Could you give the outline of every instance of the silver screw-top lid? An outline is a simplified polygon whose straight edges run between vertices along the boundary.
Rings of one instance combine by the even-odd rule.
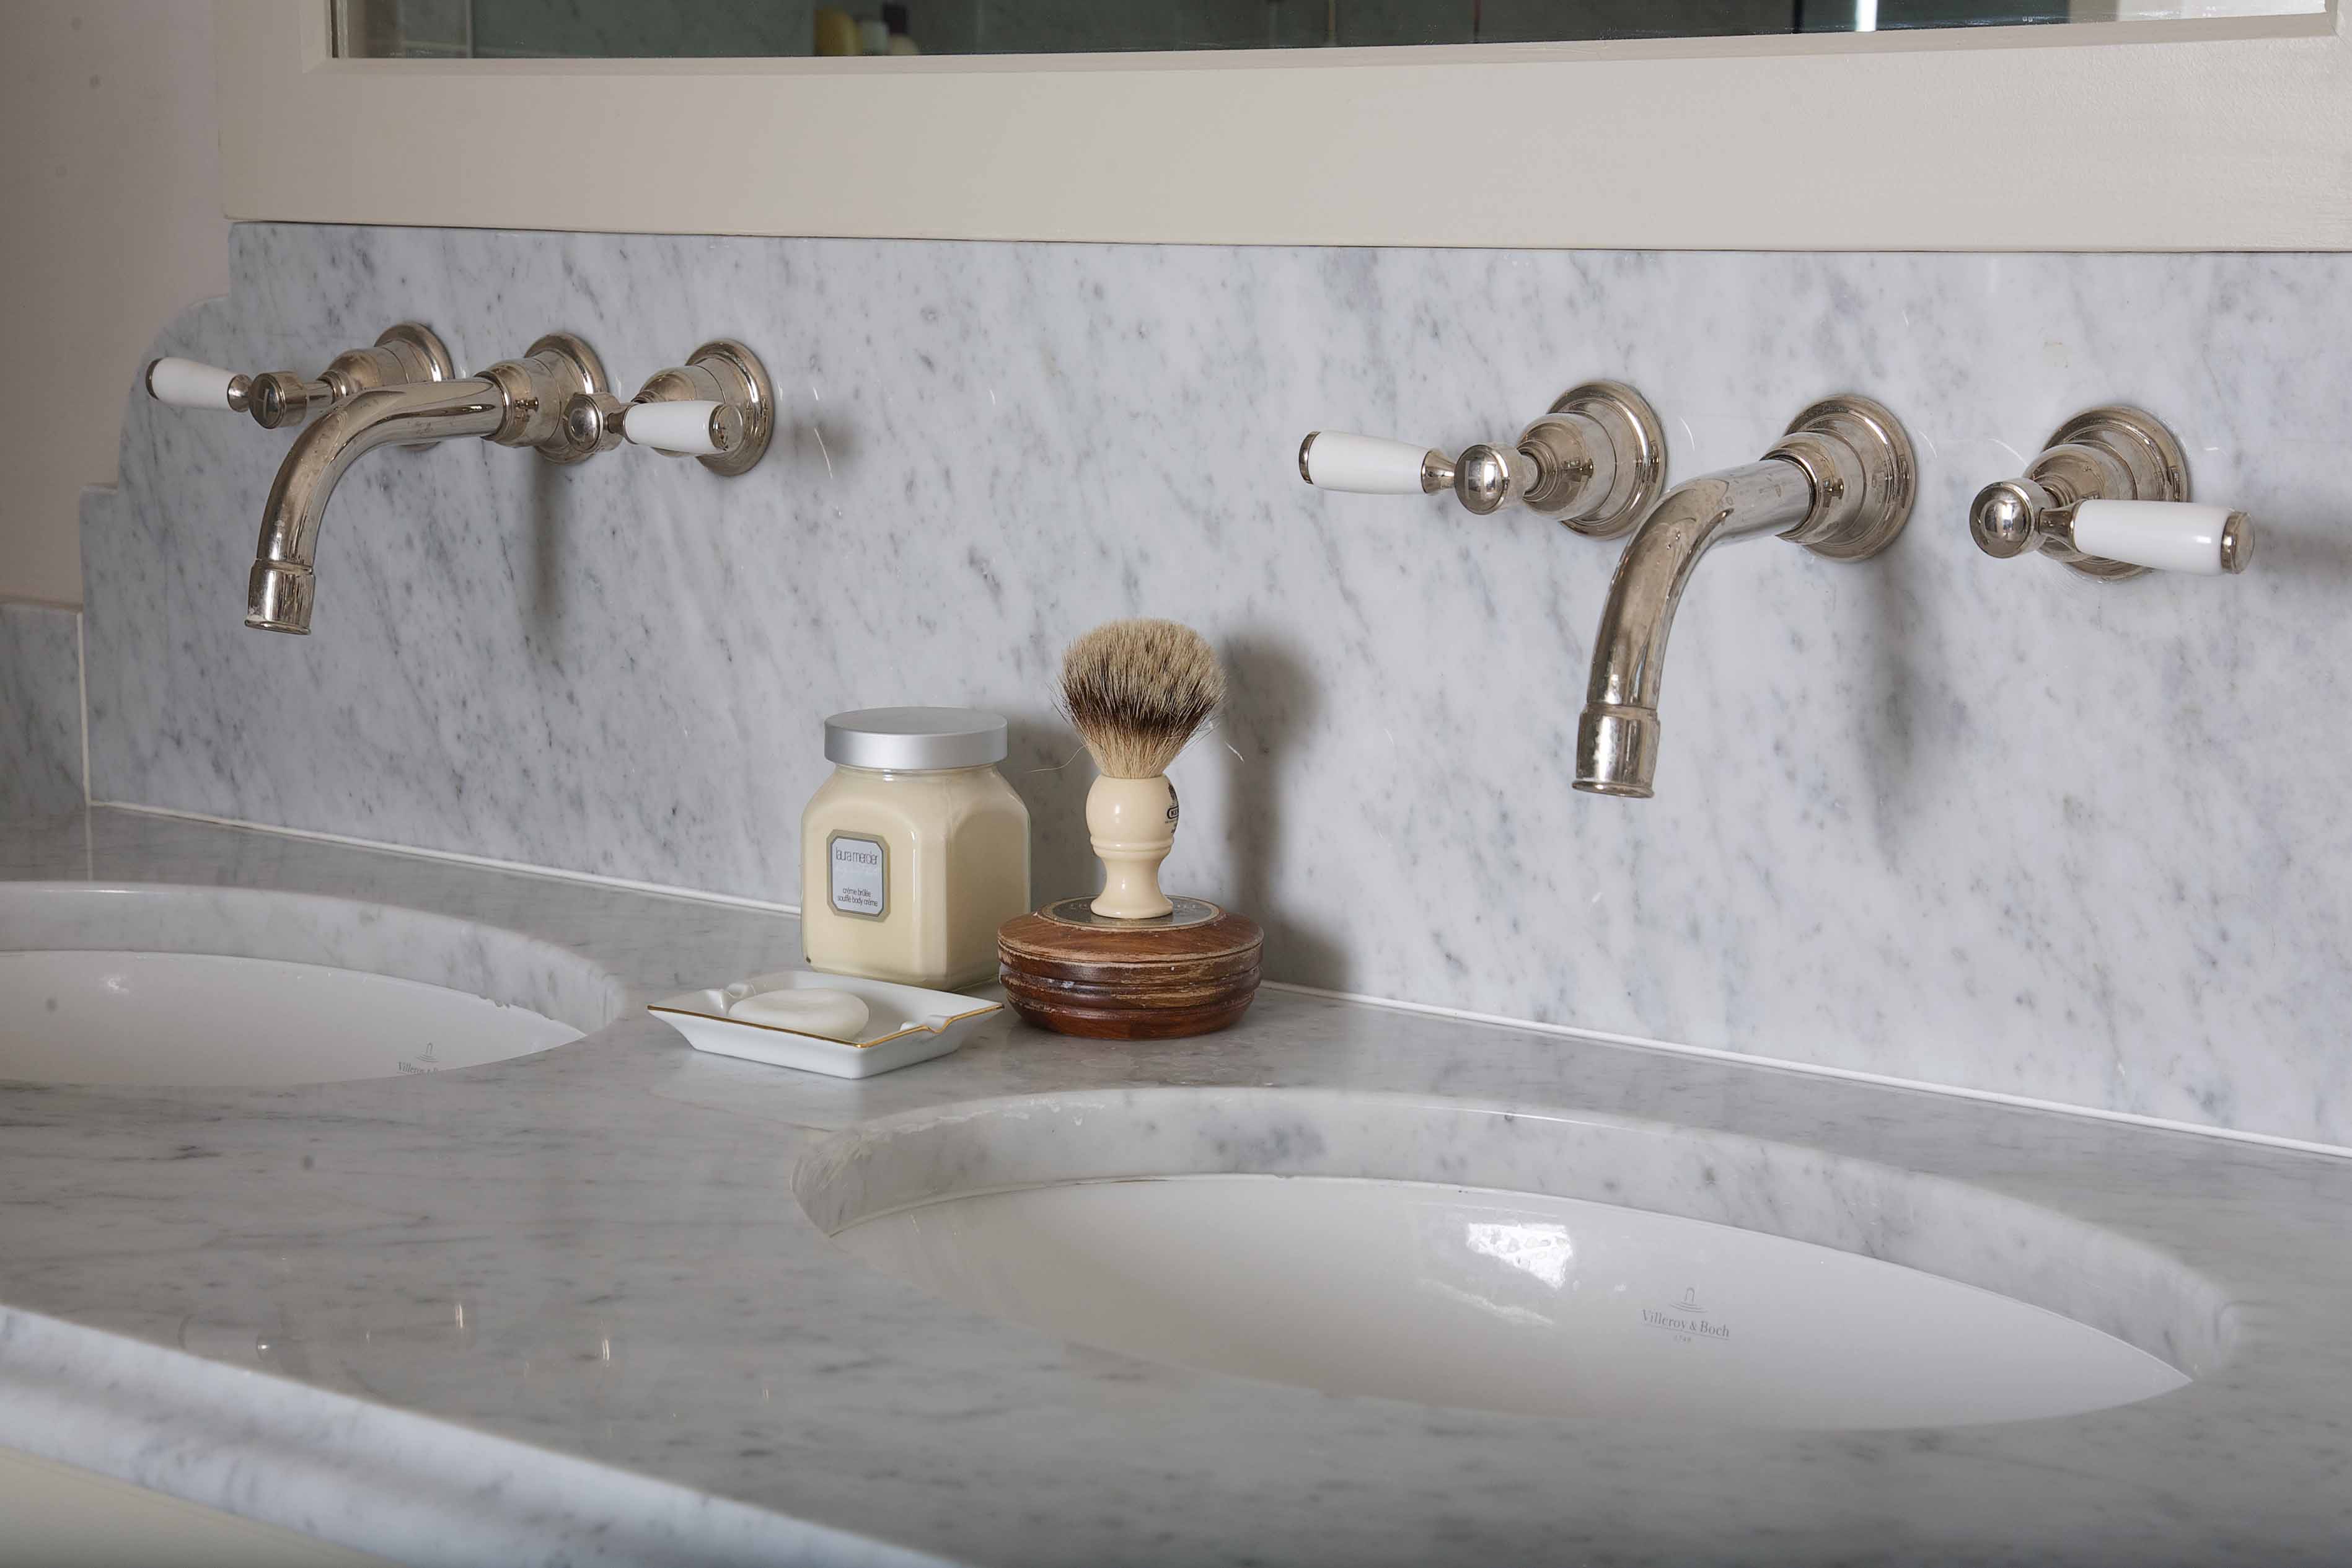
[[[950,708],[901,707],[865,710],[834,714],[824,721],[824,756],[835,763],[876,770],[902,771],[940,770],[987,765],[1002,761],[1008,753],[1008,728],[1003,716],[981,710]]]

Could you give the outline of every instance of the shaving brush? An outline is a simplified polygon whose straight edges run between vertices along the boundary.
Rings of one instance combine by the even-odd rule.
[[[1159,869],[1171,849],[1181,805],[1165,771],[1224,700],[1223,674],[1205,640],[1186,626],[1163,619],[1132,619],[1109,622],[1074,641],[1063,658],[1061,710],[1083,738],[1100,773],[1087,797],[1087,820],[1094,850],[1106,868],[1106,888],[1091,903],[1095,913],[1116,919],[1148,919],[1169,915],[1174,906],[1159,887]]]
[[[1223,702],[1224,677],[1207,642],[1187,626],[1162,619],[1133,619],[1110,622],[1081,637],[1065,652],[1059,707],[1083,738],[1099,770],[1086,804],[1091,845],[1106,868],[1104,890],[1094,899],[1067,899],[1008,921],[999,931],[1000,975],[1015,1012],[1033,1024],[1070,1034],[1109,1038],[1165,1038],[1226,1027],[1249,1006],[1258,982],[1262,933],[1255,923],[1203,900],[1169,897],[1160,889],[1159,870],[1171,850],[1181,806],[1165,771]]]

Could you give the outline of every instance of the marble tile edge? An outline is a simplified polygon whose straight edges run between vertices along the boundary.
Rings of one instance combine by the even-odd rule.
[[[41,598],[0,595],[0,759],[9,769],[0,775],[0,810],[45,816],[75,812],[87,806],[89,792],[86,618],[82,608]]]
[[[1972,1100],[2014,1109],[2064,1115],[2336,1159],[2352,1160],[2352,1146],[2155,1116],[1931,1080],[1907,1078],[1761,1053],[1678,1042],[1541,1020],[1525,1019],[1448,1006],[1328,989],[1286,982],[1264,981],[1261,988],[1465,1023],[1785,1071],[1801,1076],[1830,1079]]]
[[[45,1315],[0,1305],[0,1391],[6,1394],[0,1439],[21,1451],[331,1542],[412,1561],[494,1560],[510,1563],[758,1563],[817,1560],[861,1568],[927,1568],[939,1559],[584,1459]]]
[[[1878,1073],[1797,1058],[1687,1043],[1268,979],[1261,988],[1336,1002],[1633,1049],[1719,1060],[1798,1074],[1962,1099],[2021,1110],[2072,1116],[2324,1157],[2352,1160],[2352,1146],[2153,1116],[1983,1089]],[[584,885],[797,917],[799,907],[673,885],[650,883],[437,849],[237,819],[131,802],[92,801],[92,807],[173,819]]]
[[[91,799],[91,807],[167,818],[302,840],[334,845],[565,882],[793,917],[800,915],[799,906],[715,891],[476,855],[458,850],[410,845],[277,824],[265,823],[131,801]]]

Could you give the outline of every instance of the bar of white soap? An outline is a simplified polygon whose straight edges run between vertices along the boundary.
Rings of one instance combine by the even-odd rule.
[[[727,1014],[730,1019],[782,1028],[849,1043],[857,1042],[870,1020],[868,1005],[861,997],[845,991],[824,988],[796,988],[761,992],[732,1002]]]

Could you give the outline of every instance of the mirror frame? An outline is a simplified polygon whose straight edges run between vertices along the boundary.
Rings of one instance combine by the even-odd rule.
[[[2352,51],[2338,6],[2321,16],[1690,40],[1147,54],[839,59],[410,61],[333,58],[329,0],[215,0],[224,203],[231,218],[615,232],[1299,245],[1835,250],[2336,250],[2352,248]]]

